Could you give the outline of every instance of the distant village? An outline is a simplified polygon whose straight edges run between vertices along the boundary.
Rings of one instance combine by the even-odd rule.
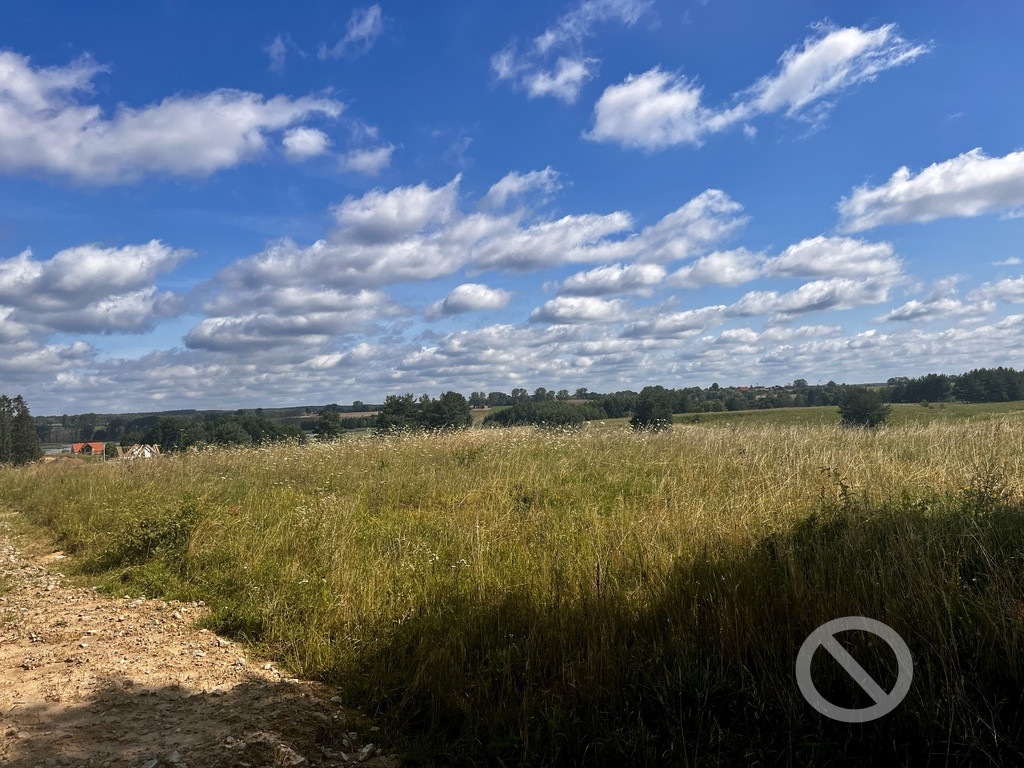
[[[135,444],[127,447],[113,442],[95,441],[87,441],[47,447],[42,450],[43,456],[42,461],[54,461],[61,457],[98,457],[105,461],[109,459],[121,460],[150,459],[160,455],[159,446],[148,444]]]

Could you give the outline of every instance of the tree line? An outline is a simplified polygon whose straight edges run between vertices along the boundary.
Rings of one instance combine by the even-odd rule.
[[[976,369],[957,375],[931,373],[918,378],[899,377],[891,378],[887,382],[891,388],[890,401],[897,403],[942,402],[953,400],[970,403],[1001,402],[1024,400],[1024,372],[1019,372],[1012,368],[999,367]]]
[[[39,459],[42,454],[34,422],[26,402],[20,394],[13,397],[3,394],[0,398],[0,464],[9,464],[20,465]]]
[[[301,439],[301,432],[298,427],[278,424],[256,414],[244,413],[218,416],[206,419],[197,419],[186,417],[160,417],[145,431],[124,434],[120,442],[124,446],[140,443],[155,444],[160,446],[161,451],[170,452],[182,451],[195,446],[208,445],[235,446],[252,446],[292,439]]]

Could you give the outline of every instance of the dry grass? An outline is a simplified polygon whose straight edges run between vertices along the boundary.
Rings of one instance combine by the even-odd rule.
[[[341,441],[336,444],[211,451],[129,464],[38,466],[0,473],[0,499],[58,536],[84,569],[120,592],[140,590],[207,600],[219,629],[250,638],[303,674],[335,681],[357,702],[400,724],[412,750],[429,762],[529,763],[662,764],[840,764],[842,753],[920,763],[931,751],[954,764],[984,755],[1012,755],[1024,721],[1024,606],[1023,423],[1008,417],[983,421],[902,425],[870,432],[823,424],[678,425],[669,433],[636,434],[612,428],[553,433],[518,429]],[[824,621],[853,613],[892,624],[916,654],[912,694],[882,726],[842,726],[817,716],[798,695],[791,669],[805,635]],[[825,669],[823,686],[840,697],[857,695]],[[865,647],[861,655],[884,676],[884,653]]]

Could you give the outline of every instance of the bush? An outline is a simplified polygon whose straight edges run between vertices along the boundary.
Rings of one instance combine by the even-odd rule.
[[[842,424],[849,426],[855,426],[873,428],[886,422],[891,412],[891,406],[885,403],[883,393],[862,387],[851,387],[846,390],[841,399],[839,409]]]
[[[634,429],[643,429],[664,430],[672,425],[672,399],[669,391],[659,385],[654,387],[645,387],[638,396],[635,408],[630,423]]]

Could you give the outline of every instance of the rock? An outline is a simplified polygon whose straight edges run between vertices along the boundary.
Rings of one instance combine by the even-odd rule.
[[[159,761],[156,759],[150,759],[142,764],[141,768],[157,768]]]
[[[373,754],[375,747],[373,743],[371,743],[364,746],[359,752],[357,756],[357,762],[363,762],[369,758]]]

